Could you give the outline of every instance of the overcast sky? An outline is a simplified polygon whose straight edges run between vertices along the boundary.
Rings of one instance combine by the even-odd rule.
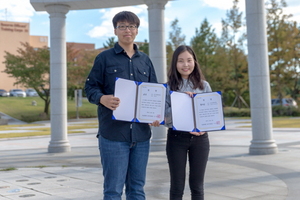
[[[128,10],[137,14],[141,20],[141,24],[136,41],[143,42],[146,38],[149,42],[148,35],[148,14],[146,5],[140,5],[142,6],[123,7],[107,9],[100,9],[73,11],[69,11],[67,14],[66,25],[66,42],[92,43],[96,44],[96,48],[100,48],[109,38],[114,36],[113,29],[111,21],[113,16],[119,11]],[[182,29],[182,34],[186,36],[185,44],[190,44],[190,40],[195,34],[196,28],[199,28],[202,21],[207,18],[209,23],[215,28],[217,34],[220,34],[221,28],[221,20],[226,18],[226,11],[230,9],[233,5],[232,0],[177,0],[173,1],[169,1],[165,8],[165,22],[166,40],[169,40],[170,23],[177,18],[179,21],[179,25]],[[29,0],[0,0],[0,20],[4,21],[25,22],[30,22],[30,35],[34,35],[49,36],[49,14],[45,12],[36,12],[31,5]],[[293,14],[293,20],[297,21],[300,25],[300,0],[286,0],[288,7],[284,10],[286,14]],[[240,9],[243,13],[245,18],[245,0],[241,0],[239,4]]]

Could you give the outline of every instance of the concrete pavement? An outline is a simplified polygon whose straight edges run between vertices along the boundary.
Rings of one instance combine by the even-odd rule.
[[[278,146],[279,153],[271,155],[249,155],[249,147],[252,137],[251,128],[243,128],[239,126],[248,125],[249,120],[226,119],[226,131],[209,132],[211,148],[205,180],[205,200],[236,200],[241,199],[252,200],[300,200],[300,130],[291,128],[281,129],[274,129],[273,136]],[[47,153],[47,148],[50,140],[49,136],[8,139],[0,139],[0,169],[16,168],[16,170],[8,171],[0,171],[0,200],[16,199],[61,200],[70,199],[87,200],[102,200],[102,174],[97,144],[96,133],[97,129],[85,129],[86,133],[78,134],[70,134],[68,138],[71,145],[71,152],[54,154]],[[145,189],[148,200],[168,200],[169,176],[165,151],[150,152],[146,185]],[[96,119],[74,120],[68,124],[85,124]],[[190,199],[190,194],[187,182],[184,200]],[[43,126],[50,126],[49,122],[41,122]],[[10,124],[19,124],[12,119]],[[16,127],[16,131],[21,131]],[[0,134],[6,132],[0,131]]]

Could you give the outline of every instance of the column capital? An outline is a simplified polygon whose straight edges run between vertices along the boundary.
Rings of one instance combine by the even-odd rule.
[[[59,13],[64,14],[64,15],[68,13],[70,9],[70,6],[69,5],[61,4],[49,4],[45,6],[46,11],[51,15],[51,14],[55,13]]]
[[[147,8],[157,8],[164,9],[164,7],[169,0],[144,0],[145,4],[149,7]]]

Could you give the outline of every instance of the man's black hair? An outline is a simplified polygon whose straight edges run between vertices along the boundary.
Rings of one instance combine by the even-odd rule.
[[[114,28],[118,27],[117,26],[117,23],[120,22],[127,22],[131,24],[135,24],[137,27],[138,28],[140,24],[140,21],[136,14],[133,13],[129,11],[124,11],[117,13],[112,20]]]

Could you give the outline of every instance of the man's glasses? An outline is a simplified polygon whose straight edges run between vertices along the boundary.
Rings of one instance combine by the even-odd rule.
[[[131,25],[127,26],[123,25],[120,25],[116,27],[120,30],[126,30],[128,28],[130,30],[134,30],[138,27],[135,25]]]

